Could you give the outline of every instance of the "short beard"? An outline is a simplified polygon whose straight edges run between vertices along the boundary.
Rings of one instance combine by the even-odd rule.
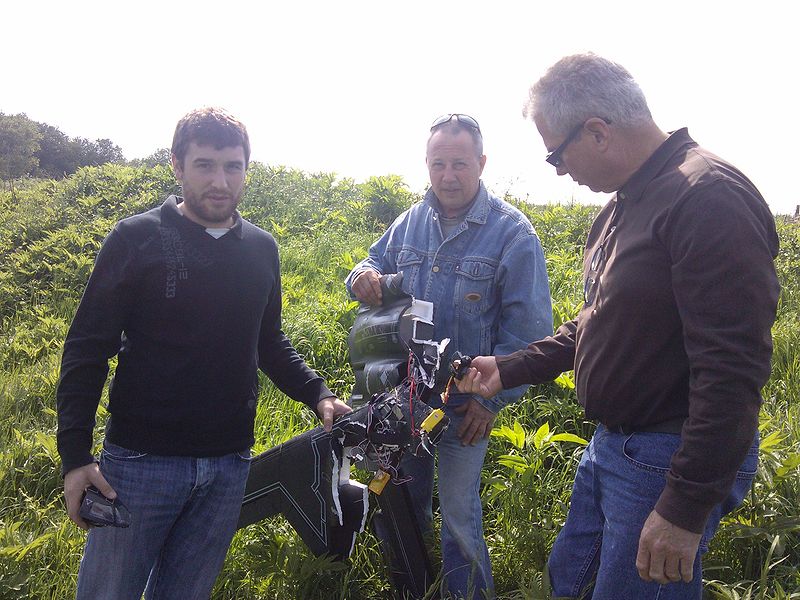
[[[235,199],[230,211],[222,213],[210,210],[203,202],[202,196],[199,198],[193,194],[184,195],[183,200],[191,211],[206,222],[225,226],[230,223],[240,201],[241,195]]]

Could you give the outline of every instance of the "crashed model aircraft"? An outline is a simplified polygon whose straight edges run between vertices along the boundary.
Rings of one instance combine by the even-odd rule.
[[[316,556],[327,554],[342,561],[352,553],[357,533],[364,530],[370,503],[370,490],[377,499],[384,530],[382,543],[394,585],[404,596],[423,597],[434,576],[399,465],[403,453],[431,452],[449,421],[441,409],[432,409],[425,401],[433,388],[441,357],[448,341],[433,341],[432,304],[407,297],[399,291],[399,277],[384,280],[384,305],[377,307],[362,306],[348,339],[356,383],[350,400],[355,410],[337,419],[329,433],[319,426],[253,458],[238,525],[242,527],[280,513],[284,516]],[[349,479],[352,462],[376,474],[368,486]]]

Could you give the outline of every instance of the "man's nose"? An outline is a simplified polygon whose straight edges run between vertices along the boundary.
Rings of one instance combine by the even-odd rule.
[[[225,172],[224,168],[219,168],[214,170],[213,176],[212,183],[215,188],[225,189],[228,188],[228,183]]]

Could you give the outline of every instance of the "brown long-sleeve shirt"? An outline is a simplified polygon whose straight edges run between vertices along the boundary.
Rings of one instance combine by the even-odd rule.
[[[564,324],[555,335],[536,342],[525,349],[497,360],[504,387],[547,381],[574,367],[577,395],[588,417],[610,426],[643,426],[686,416],[680,447],[673,457],[666,487],[655,508],[661,516],[681,527],[700,533],[712,507],[726,496],[757,430],[762,387],[770,374],[771,330],[776,311],[779,287],[773,261],[779,247],[773,216],[758,190],[739,170],[698,146],[684,128],[672,134],[604,207],[593,224],[588,237],[584,263],[586,301],[575,320]]]

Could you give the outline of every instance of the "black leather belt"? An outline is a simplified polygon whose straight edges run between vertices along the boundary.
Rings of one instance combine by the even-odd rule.
[[[619,425],[611,427],[606,426],[609,431],[626,435],[638,432],[665,433],[676,434],[680,434],[684,423],[687,417],[678,417],[656,423],[645,425]]]

